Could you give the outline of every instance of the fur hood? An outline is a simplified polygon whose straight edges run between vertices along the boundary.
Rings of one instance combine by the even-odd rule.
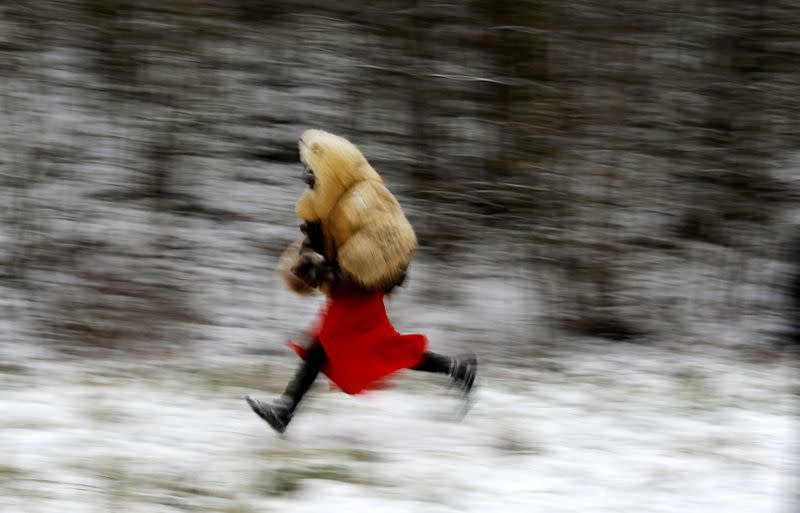
[[[312,129],[304,132],[298,143],[301,161],[314,172],[316,179],[314,188],[307,188],[297,203],[296,214],[305,221],[316,222],[327,220],[336,204],[344,193],[357,183],[370,180],[382,183],[381,177],[371,166],[358,148],[346,139],[318,129]]]

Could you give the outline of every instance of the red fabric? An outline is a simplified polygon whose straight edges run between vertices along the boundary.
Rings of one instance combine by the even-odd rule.
[[[387,316],[382,292],[374,292],[369,294],[341,296],[329,299],[322,311],[316,327],[311,333],[322,343],[328,359],[321,369],[335,385],[348,394],[357,394],[368,389],[380,387],[382,380],[392,373],[402,369],[414,367],[420,362],[427,347],[427,338],[419,334],[401,334],[396,331]],[[302,357],[306,355],[303,348],[290,342],[290,346]]]

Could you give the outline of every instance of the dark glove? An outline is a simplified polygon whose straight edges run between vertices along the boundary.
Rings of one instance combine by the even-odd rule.
[[[327,261],[323,256],[318,253],[312,252],[307,252],[301,255],[300,259],[292,270],[293,273],[311,287],[317,287],[326,282],[333,282],[339,279],[340,272],[338,266],[334,263]]]
[[[320,254],[324,254],[325,250],[324,238],[323,236],[321,223],[317,222],[316,223],[306,222],[300,226],[300,231],[306,236],[303,245]]]

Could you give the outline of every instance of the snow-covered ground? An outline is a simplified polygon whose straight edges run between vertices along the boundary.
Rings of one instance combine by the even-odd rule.
[[[747,363],[723,351],[700,348],[683,352],[629,344],[601,345],[592,350],[549,350],[528,358],[493,357],[489,346],[483,349],[482,383],[476,404],[467,417],[459,421],[459,399],[433,376],[410,373],[400,376],[393,388],[354,398],[328,389],[321,378],[284,438],[276,436],[248,408],[241,397],[253,391],[267,398],[280,391],[296,363],[287,355],[267,358],[245,350],[238,357],[102,362],[23,357],[5,365],[0,374],[0,513],[79,512],[254,512],[258,511],[503,512],[791,512],[792,493],[798,489],[796,421],[797,370],[785,359]]]

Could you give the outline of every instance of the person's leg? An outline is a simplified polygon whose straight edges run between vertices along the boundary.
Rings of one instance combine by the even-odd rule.
[[[301,364],[292,380],[288,385],[283,395],[293,405],[293,409],[297,407],[303,397],[310,388],[318,375],[322,365],[327,358],[326,354],[322,345],[319,341],[315,341],[307,351],[305,360]]]
[[[271,427],[280,433],[284,432],[292,418],[295,410],[303,397],[309,390],[319,373],[322,365],[327,357],[321,343],[317,340],[307,351],[306,357],[287,386],[283,394],[273,404],[268,404],[248,396],[246,398],[253,411],[269,423]]]
[[[428,351],[423,354],[422,361],[411,369],[415,370],[433,373],[448,374],[450,371],[451,363],[451,359],[442,355],[441,355]]]
[[[477,373],[477,361],[475,355],[470,355],[462,357],[449,357],[427,351],[423,356],[421,360],[412,370],[442,374],[449,376],[465,393],[469,393],[473,386]]]

